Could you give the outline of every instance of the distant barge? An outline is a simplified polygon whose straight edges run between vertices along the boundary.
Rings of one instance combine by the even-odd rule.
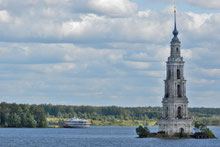
[[[86,128],[90,127],[90,123],[86,120],[84,119],[80,119],[75,117],[73,118],[72,118],[64,122],[64,128]]]

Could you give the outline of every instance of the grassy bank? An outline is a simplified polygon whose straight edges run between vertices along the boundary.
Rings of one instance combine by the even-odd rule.
[[[134,126],[145,125],[146,123],[146,121],[140,120],[117,120],[117,119],[113,121],[115,122],[107,121],[91,120],[90,121],[91,125],[96,126]],[[157,121],[153,120],[149,120],[148,123],[149,126],[151,126],[155,125]]]
[[[148,126],[153,126],[157,125],[157,120],[155,119],[148,119],[147,121],[141,120],[122,120],[118,119],[106,120],[97,120],[87,119],[92,126],[137,126],[144,125],[148,124]],[[196,117],[195,116],[194,121],[198,121],[208,125],[209,126],[219,126],[219,124],[220,118],[212,116],[213,117]],[[50,127],[54,127],[52,128],[59,126],[63,126],[64,121],[68,120],[70,118],[65,118],[51,117],[47,117],[46,120],[49,126]]]
[[[122,120],[116,119],[109,121],[94,120],[88,119],[88,120],[91,124],[93,126],[134,126],[145,125],[146,123],[146,121],[140,120]],[[63,126],[63,122],[69,119],[67,118],[62,118],[52,117],[48,117],[47,119],[46,117],[47,123],[48,121],[49,126],[55,126],[53,127],[59,126]],[[148,120],[147,122],[149,126],[153,126],[156,125],[157,121],[152,119],[153,120]]]

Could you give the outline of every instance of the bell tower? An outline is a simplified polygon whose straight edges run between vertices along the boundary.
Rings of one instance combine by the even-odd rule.
[[[192,132],[192,119],[188,117],[188,99],[186,96],[186,81],[184,77],[184,64],[183,57],[181,57],[181,53],[180,46],[181,43],[178,38],[178,33],[176,23],[176,10],[174,7],[174,26],[173,35],[174,35],[171,42],[170,43],[171,52],[167,62],[166,61],[167,75],[165,81],[164,79],[165,85],[165,93],[164,97],[162,101],[163,107],[163,111],[162,118],[158,121],[159,127],[159,131],[163,131],[170,135],[177,133],[183,132],[187,134],[191,134]]]

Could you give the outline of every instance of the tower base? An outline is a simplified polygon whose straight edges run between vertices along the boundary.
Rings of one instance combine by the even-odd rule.
[[[188,134],[192,134],[192,119],[188,118],[184,119],[161,119],[158,121],[159,127],[159,131],[163,131],[169,135],[174,135],[174,134],[182,132],[183,133]]]

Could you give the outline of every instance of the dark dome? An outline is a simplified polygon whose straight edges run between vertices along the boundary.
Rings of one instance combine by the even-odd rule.
[[[175,29],[173,31],[173,35],[176,36],[178,35],[178,32],[175,26]]]

